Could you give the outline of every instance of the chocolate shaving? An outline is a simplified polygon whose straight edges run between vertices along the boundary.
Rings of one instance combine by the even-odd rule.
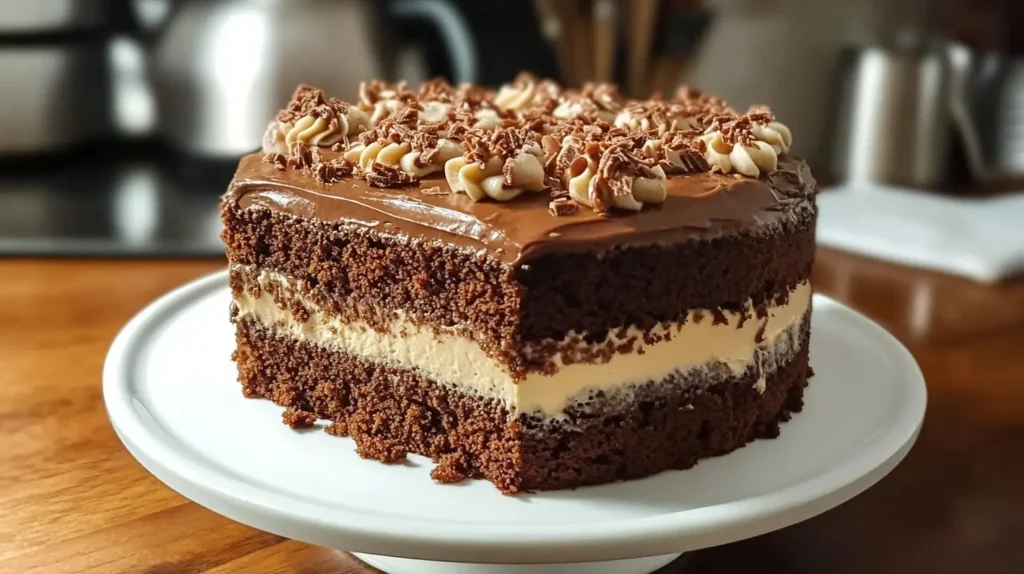
[[[569,178],[574,178],[585,172],[589,164],[585,155],[579,155],[570,164],[566,173]]]
[[[301,169],[312,167],[314,163],[314,149],[302,142],[295,142],[288,147],[290,152],[288,160],[288,166]],[[316,156],[319,157],[318,151]]]
[[[464,156],[467,163],[476,163],[482,166],[485,165],[490,156],[490,151],[485,140],[485,134],[479,130],[471,130],[465,134],[463,142],[465,150]]]
[[[556,217],[575,214],[578,210],[578,204],[567,197],[559,197],[549,202],[549,214]]]
[[[610,146],[599,159],[596,176],[590,180],[589,194],[595,211],[606,212],[611,210],[615,197],[631,195],[634,180],[638,177],[651,178],[657,177],[650,162],[639,157],[629,151],[628,141],[621,144]]]
[[[505,187],[513,187],[513,180],[512,178],[515,165],[515,158],[510,157],[505,160],[502,170],[503,176],[503,183]]]
[[[716,131],[720,133],[724,142],[729,145],[736,145],[753,146],[756,139],[752,132],[753,124],[766,125],[776,120],[773,114],[764,106],[755,106],[750,109],[747,114],[741,115],[730,113],[721,113],[700,118],[705,123],[707,133]]]
[[[262,162],[267,163],[271,163],[279,171],[283,171],[287,169],[288,159],[283,153],[269,153],[263,156]]]
[[[412,175],[402,171],[398,168],[394,166],[388,166],[375,161],[364,175],[367,182],[374,187],[387,188],[399,187],[416,183],[417,179]]]
[[[454,88],[443,78],[434,78],[423,83],[419,90],[418,96],[421,101],[433,101],[447,103],[451,103],[455,94]]]
[[[419,132],[413,135],[411,143],[411,149],[421,152],[415,163],[420,167],[425,167],[433,163],[440,151],[439,147],[440,139],[436,133],[426,132]]]
[[[578,205],[567,199],[566,182],[596,162],[597,171],[588,191],[596,211],[608,211],[616,202],[615,197],[630,194],[636,177],[655,177],[655,173],[697,173],[717,170],[706,162],[706,143],[700,139],[704,134],[718,131],[726,144],[754,145],[753,128],[776,121],[770,109],[756,105],[741,115],[729,108],[723,100],[684,86],[672,98],[625,102],[614,84],[592,83],[577,91],[564,90],[556,83],[520,73],[509,87],[533,94],[529,104],[518,110],[499,110],[495,103],[496,92],[470,84],[454,87],[442,78],[424,82],[415,92],[402,83],[392,84],[376,81],[360,84],[359,108],[370,112],[379,101],[399,102],[393,114],[358,134],[349,134],[329,148],[336,155],[350,149],[350,141],[371,144],[407,143],[418,154],[414,163],[421,168],[438,165],[443,140],[462,145],[465,161],[483,166],[496,157],[501,160],[503,182],[510,187],[515,160],[519,153],[537,154],[544,167],[544,182],[554,200],[564,199],[578,210]],[[394,166],[373,165],[365,171],[340,157],[325,162],[316,146],[295,142],[285,154],[266,154],[263,160],[279,169],[306,169],[320,184],[331,184],[349,176],[362,177],[373,187],[397,187],[417,182],[417,178]],[[351,104],[326,96],[322,90],[302,84],[276,119],[283,125],[308,116],[325,119],[329,130],[340,131],[343,115],[350,113]],[[425,103],[441,102],[448,111],[431,125],[419,121]],[[498,119],[498,128],[475,128],[484,113]],[[633,118],[620,128],[608,123],[622,110]],[[553,112],[561,105],[577,117],[555,117]],[[432,187],[422,191],[426,195],[441,195],[449,192]],[[644,147],[651,140],[658,140],[660,145]]]
[[[583,143],[579,138],[572,136],[568,136],[561,142],[561,148],[556,158],[554,168],[554,176],[561,177],[583,153]]]
[[[681,165],[674,165],[673,168],[677,170],[682,170],[682,173],[697,173],[709,171],[710,167],[704,155],[695,149],[686,149],[678,152]]]
[[[321,162],[316,164],[313,168],[313,174],[315,179],[322,184],[332,184],[341,180],[346,176],[353,174],[356,166],[342,158],[336,158],[328,162]]]
[[[335,98],[327,98],[322,90],[306,85],[299,85],[286,108],[280,111],[277,117],[278,122],[289,124],[300,118],[309,116],[324,118],[337,123],[337,117],[348,113],[352,105]]]

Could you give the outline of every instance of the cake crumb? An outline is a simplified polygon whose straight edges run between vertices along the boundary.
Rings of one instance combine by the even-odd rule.
[[[292,429],[311,428],[318,418],[314,413],[294,408],[289,408],[282,413],[282,421]]]
[[[361,458],[376,460],[388,464],[400,462],[406,459],[408,454],[408,450],[394,442],[367,435],[354,434],[353,439],[355,440],[357,453]]]
[[[350,434],[348,424],[342,421],[336,421],[324,429],[327,434],[338,437],[348,437]]]
[[[466,462],[464,454],[460,452],[456,452],[443,455],[435,468],[431,471],[430,475],[432,479],[440,483],[446,484],[457,483],[467,478],[468,474]]]

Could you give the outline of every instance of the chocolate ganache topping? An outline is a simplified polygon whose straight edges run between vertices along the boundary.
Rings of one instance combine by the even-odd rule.
[[[684,86],[669,100],[625,101],[612,84],[589,85],[578,91],[564,90],[553,82],[522,75],[496,92],[469,85],[455,87],[436,79],[413,91],[403,84],[366,83],[354,105],[327,96],[315,88],[301,86],[289,104],[268,127],[263,153],[244,157],[225,199],[244,209],[264,208],[296,217],[365,226],[419,240],[453,242],[508,262],[521,261],[552,250],[584,249],[708,237],[790,219],[812,208],[817,186],[804,162],[787,154],[792,141],[789,130],[764,106],[739,115],[719,99]]]

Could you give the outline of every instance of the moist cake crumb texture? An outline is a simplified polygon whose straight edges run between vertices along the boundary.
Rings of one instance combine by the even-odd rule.
[[[261,152],[243,158],[222,203],[236,341],[234,356],[244,396],[271,400],[285,408],[281,420],[295,430],[323,420],[328,434],[351,438],[360,457],[393,464],[418,453],[437,463],[430,475],[438,484],[485,478],[506,494],[607,483],[692,467],[702,458],[728,453],[757,438],[775,438],[792,413],[800,411],[811,370],[808,361],[817,184],[803,161],[790,153],[792,134],[765,106],[737,113],[720,99],[685,86],[668,99],[626,101],[610,83],[570,89],[525,74],[496,90],[431,81],[419,87],[368,81],[350,103],[303,85],[268,127]]]

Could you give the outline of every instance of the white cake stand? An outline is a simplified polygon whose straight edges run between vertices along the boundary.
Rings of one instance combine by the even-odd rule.
[[[286,537],[357,553],[361,559],[391,574],[648,573],[684,552],[759,535],[805,520],[857,495],[891,471],[911,448],[922,422],[926,403],[925,383],[912,357],[893,337],[864,317],[821,295],[814,298],[812,357],[816,375],[806,393],[806,409],[784,425],[779,439],[758,441],[727,456],[702,461],[692,470],[667,472],[644,480],[564,491],[508,497],[483,480],[442,486],[429,480],[430,461],[413,455],[407,464],[389,465],[359,459],[350,440],[312,431],[293,431],[280,422],[280,408],[267,401],[243,399],[230,358],[233,343],[226,273],[219,273],[179,288],[145,309],[120,332],[111,349],[104,368],[104,396],[111,423],[130,452],[155,476],[186,497],[231,519]]]

